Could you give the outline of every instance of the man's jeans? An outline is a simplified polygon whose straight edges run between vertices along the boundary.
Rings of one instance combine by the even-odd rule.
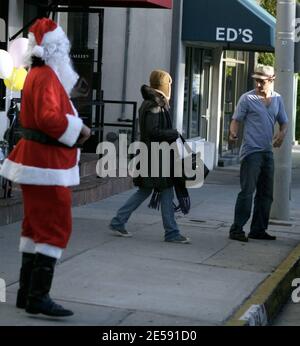
[[[256,193],[254,201],[254,208],[250,232],[252,234],[258,234],[265,231],[268,227],[270,211],[273,200],[273,185],[274,167],[273,152],[257,152],[247,156],[241,161],[240,176],[241,191],[238,195],[235,208],[234,222],[230,230],[231,233],[237,233],[242,232],[243,227],[250,218],[252,205],[253,194],[256,188]]]
[[[165,231],[165,240],[170,240],[177,236],[179,233],[178,227],[175,219],[173,203],[174,192],[173,191],[173,187],[165,189],[161,192],[161,213],[164,227]],[[118,211],[116,216],[111,220],[111,226],[121,229],[125,229],[125,225],[133,211],[134,211],[152,194],[152,189],[139,188],[126,202]]]

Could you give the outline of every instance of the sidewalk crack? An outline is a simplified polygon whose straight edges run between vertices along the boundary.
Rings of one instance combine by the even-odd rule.
[[[212,258],[216,255],[221,252],[227,247],[231,244],[229,243],[228,243],[220,249],[218,250],[214,253],[210,255],[206,258],[199,263],[201,264],[205,264],[205,262]]]

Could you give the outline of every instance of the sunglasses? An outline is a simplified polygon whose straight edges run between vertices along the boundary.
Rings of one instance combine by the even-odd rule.
[[[264,79],[266,80],[258,79],[254,79],[256,83],[260,83],[260,84],[264,85],[268,82],[273,81],[270,79]]]

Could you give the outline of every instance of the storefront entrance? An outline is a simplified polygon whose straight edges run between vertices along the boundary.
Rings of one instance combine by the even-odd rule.
[[[208,139],[216,144],[215,160],[220,166],[238,162],[238,154],[241,143],[233,146],[229,141],[229,128],[232,116],[240,96],[248,89],[252,87],[251,83],[247,86],[249,75],[253,69],[254,57],[249,65],[249,55],[253,52],[273,52],[275,45],[276,22],[274,17],[261,7],[257,1],[241,0],[228,0],[224,1],[214,0],[183,0],[182,33],[181,39],[186,47],[209,48],[213,50],[213,86],[204,87],[208,97],[213,99],[207,113],[200,111],[200,116],[205,115],[209,126]],[[193,52],[198,48],[188,48],[187,57],[187,69],[185,79],[184,130],[188,136],[198,135],[206,139],[206,131],[202,119],[196,116],[201,103],[193,103],[193,84],[197,84],[197,73],[193,69],[194,63]],[[177,118],[180,119],[181,115],[177,113]]]

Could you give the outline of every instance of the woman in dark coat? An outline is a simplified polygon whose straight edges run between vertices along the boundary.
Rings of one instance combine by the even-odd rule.
[[[161,205],[161,211],[165,234],[164,238],[166,242],[185,243],[190,243],[189,238],[181,235],[175,220],[173,200],[174,194],[174,179],[159,175],[159,177],[151,177],[149,173],[147,177],[142,177],[134,178],[134,184],[139,187],[138,189],[126,202],[118,211],[116,216],[111,220],[110,227],[117,236],[130,237],[133,235],[126,230],[125,225],[133,211],[135,210],[152,194],[150,205],[155,206]],[[150,154],[151,152],[151,142],[157,142],[166,142],[170,143],[175,142],[179,135],[176,129],[172,129],[172,124],[169,112],[169,103],[171,92],[171,85],[172,81],[171,77],[167,72],[160,70],[154,70],[150,76],[150,86],[142,85],[141,92],[144,100],[139,110],[140,140],[146,144]],[[151,172],[151,154],[149,158],[148,172]]]

